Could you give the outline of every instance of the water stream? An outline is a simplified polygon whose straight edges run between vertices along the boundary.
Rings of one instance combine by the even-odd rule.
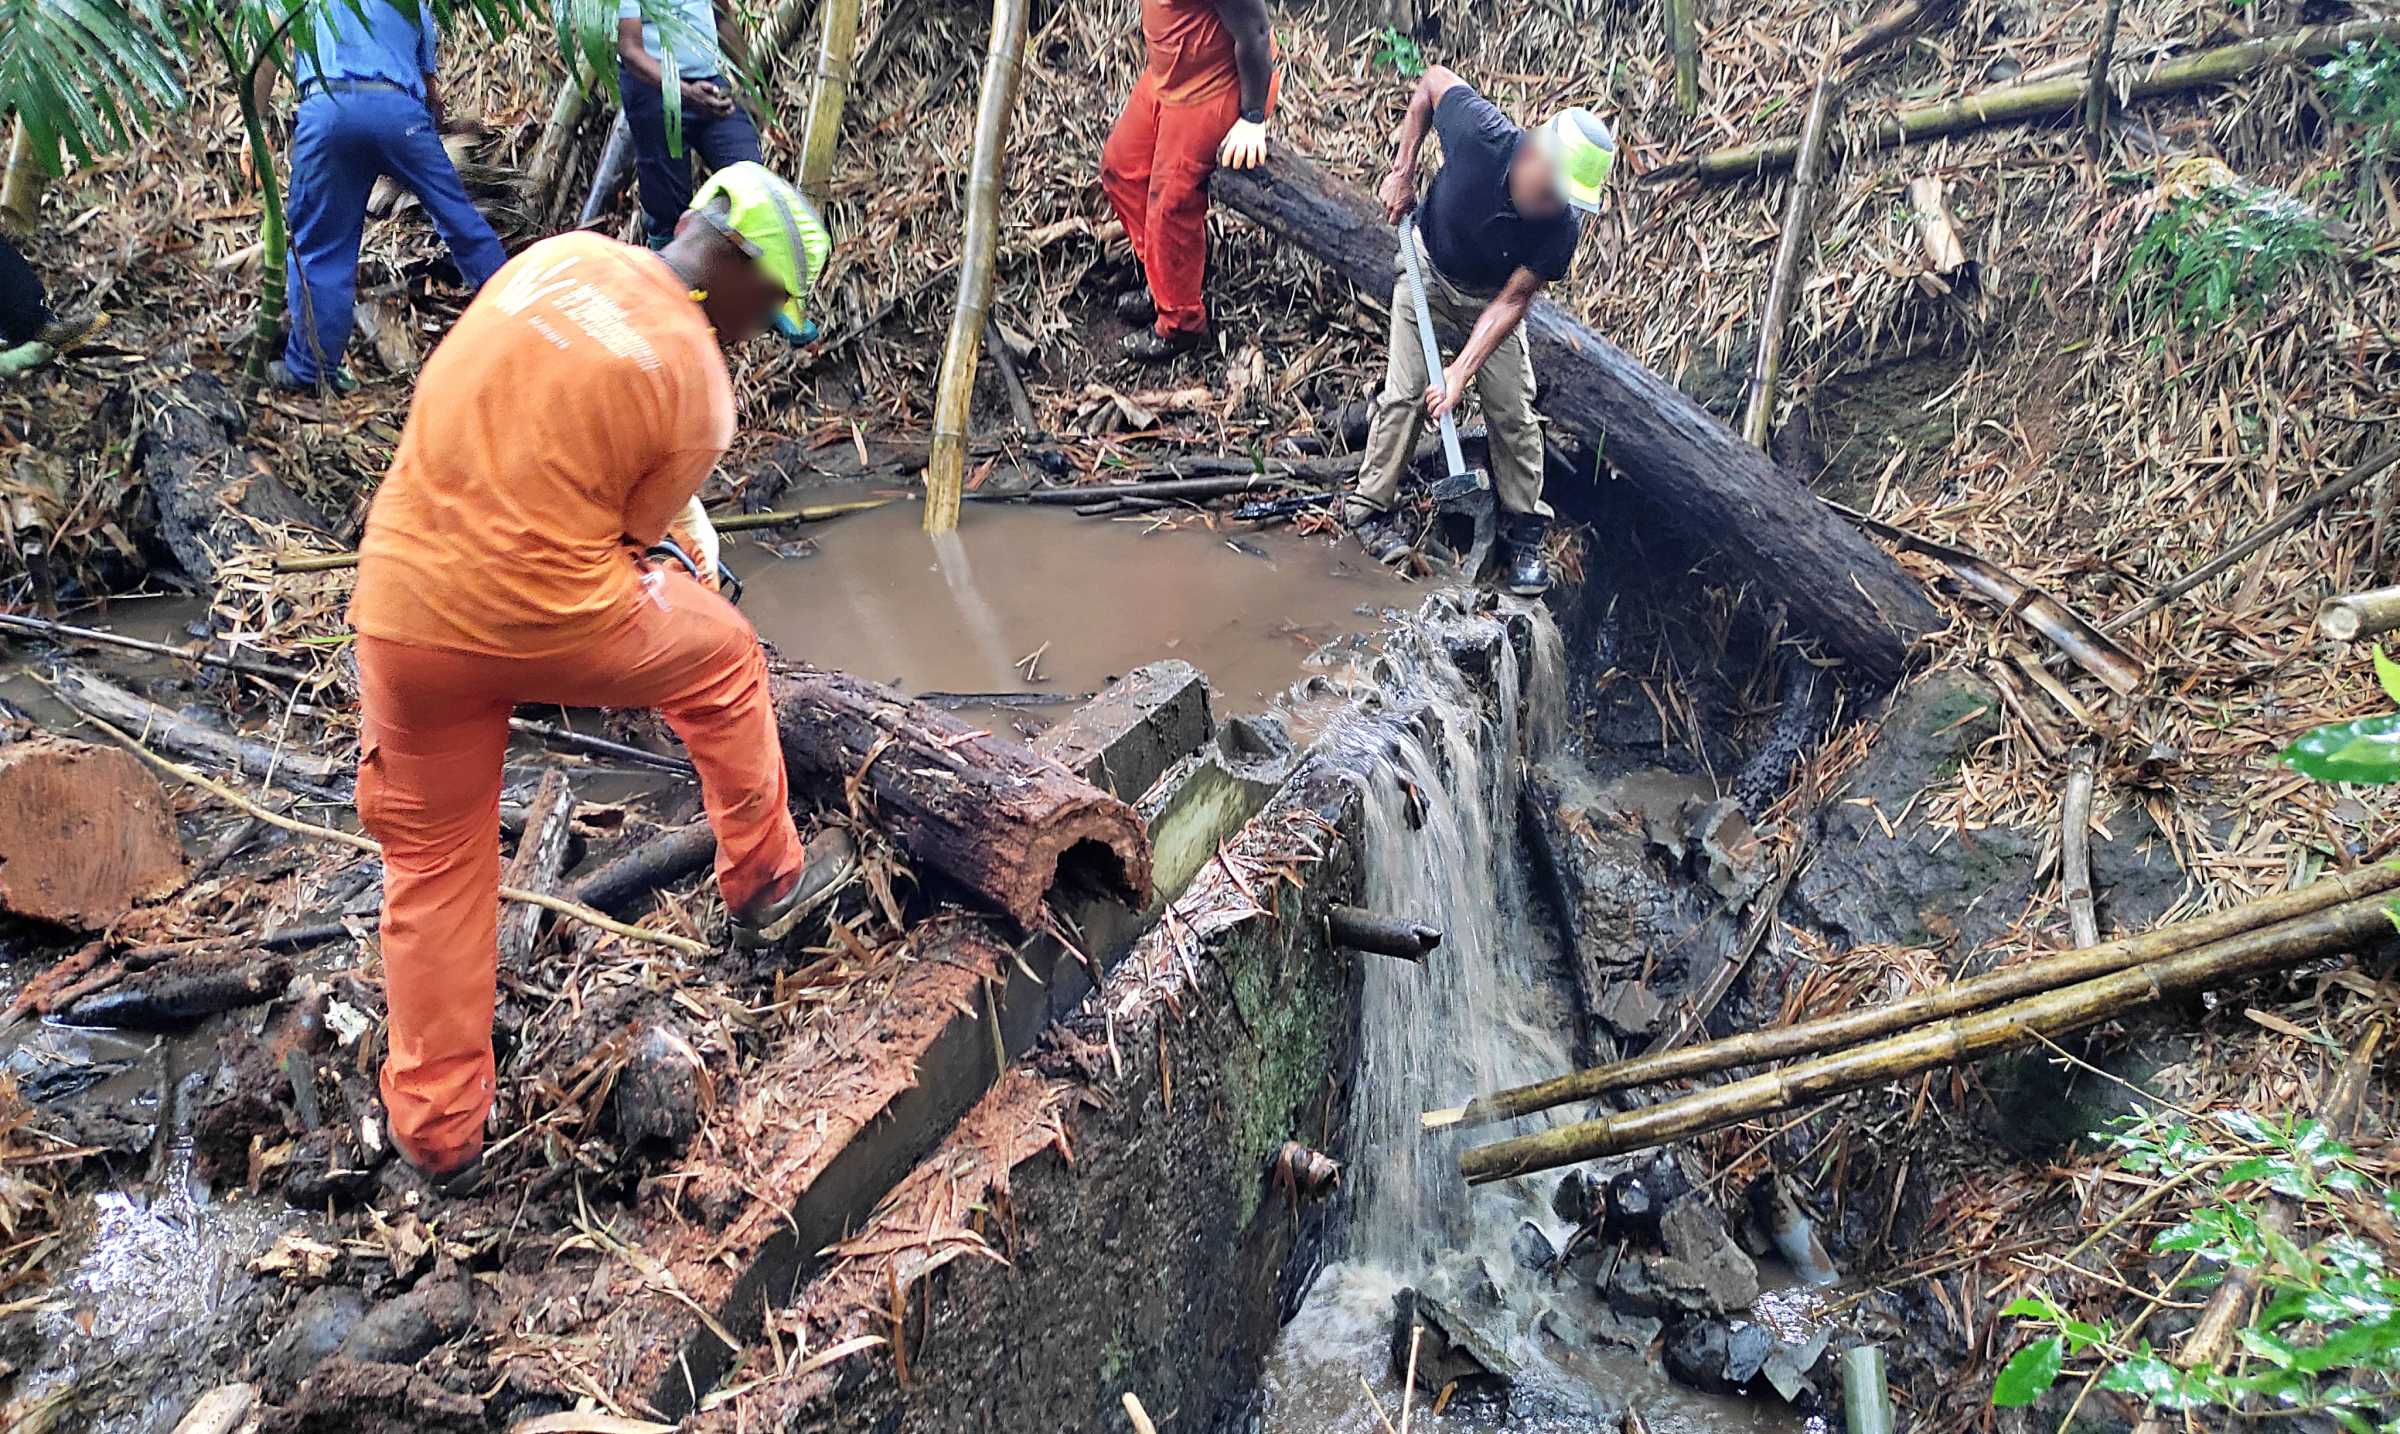
[[[1503,643],[1484,695],[1459,669],[1424,616],[1404,627],[1375,670],[1383,720],[1343,724],[1334,739],[1353,743],[1362,769],[1367,904],[1442,927],[1444,943],[1424,966],[1385,960],[1364,965],[1359,1065],[1346,1140],[1349,1220],[1333,1257],[1268,1360],[1258,1412],[1260,1434],[1371,1434],[1399,1421],[1402,1381],[1392,1368],[1393,1295],[1443,1266],[1478,1258],[1504,1293],[1492,1332],[1525,1370],[1506,1405],[1461,1402],[1416,1428],[1518,1434],[1615,1434],[1628,1400],[1655,1431],[1799,1430],[1801,1421],[1763,1405],[1702,1395],[1670,1383],[1647,1360],[1628,1352],[1572,1347],[1544,1332],[1544,1311],[1565,1308],[1590,1271],[1544,1276],[1520,1267],[1510,1248],[1521,1224],[1532,1220],[1555,1245],[1571,1232],[1550,1210],[1554,1174],[1468,1189],[1454,1164],[1472,1132],[1427,1138],[1418,1117],[1468,1092],[1524,1083],[1571,1068],[1574,1018],[1532,907],[1516,831],[1519,789],[1526,763],[1554,758],[1565,734],[1565,661],[1559,632],[1543,609],[1526,612],[1528,660]]]

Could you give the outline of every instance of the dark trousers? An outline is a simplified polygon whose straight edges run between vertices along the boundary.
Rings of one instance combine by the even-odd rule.
[[[312,89],[297,108],[292,143],[287,278],[291,325],[284,358],[296,382],[314,383],[340,364],[352,331],[357,265],[369,195],[376,178],[387,174],[413,192],[449,249],[468,287],[479,288],[507,259],[501,243],[468,196],[422,100],[388,86],[325,90]]]
[[[43,283],[31,265],[5,236],[0,236],[0,335],[11,346],[32,341],[52,320]]]
[[[669,153],[661,91],[621,68],[620,79],[626,117],[636,156],[635,168],[646,233],[653,247],[663,246],[694,195],[691,156],[697,153],[713,170],[762,158],[759,136],[749,115],[738,106],[722,117],[708,117],[685,105],[681,117],[682,154]]]

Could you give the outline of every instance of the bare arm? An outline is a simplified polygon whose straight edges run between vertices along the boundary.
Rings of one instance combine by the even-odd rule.
[[[1217,0],[1217,11],[1232,40],[1239,79],[1240,103],[1242,113],[1263,113],[1267,104],[1273,77],[1273,51],[1270,19],[1265,0]]]
[[[1496,348],[1514,332],[1548,281],[1530,269],[1518,267],[1500,292],[1483,309],[1465,344],[1438,382],[1429,385],[1426,399],[1429,415],[1437,418],[1455,408],[1467,386]]]
[[[446,116],[443,98],[435,77],[430,71],[423,76],[426,106],[438,137],[444,131]]]
[[[622,65],[638,79],[653,89],[662,86],[663,76],[659,61],[650,56],[643,42],[643,24],[639,18],[620,18],[618,25],[618,54]]]
[[[1396,157],[1379,191],[1389,219],[1395,222],[1413,206],[1419,153],[1432,124],[1433,113],[1444,95],[1464,81],[1444,65],[1428,65],[1412,92],[1407,113],[1396,135]]]

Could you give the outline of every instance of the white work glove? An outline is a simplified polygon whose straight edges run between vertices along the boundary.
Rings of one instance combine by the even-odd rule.
[[[1239,170],[1254,167],[1263,163],[1267,155],[1267,125],[1263,122],[1253,122],[1243,119],[1237,119],[1221,143],[1217,160],[1222,167]]]
[[[700,582],[713,590],[719,587],[720,538],[699,498],[696,494],[689,500],[685,509],[670,525],[669,534],[700,569]]]

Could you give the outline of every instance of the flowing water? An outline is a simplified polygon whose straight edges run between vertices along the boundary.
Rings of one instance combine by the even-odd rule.
[[[1442,599],[1436,598],[1374,665],[1376,718],[1339,725],[1329,739],[1348,743],[1362,768],[1367,905],[1441,927],[1445,940],[1423,966],[1381,959],[1364,964],[1359,1060],[1342,1181],[1352,1208],[1342,1242],[1268,1360],[1258,1409],[1260,1434],[1371,1434],[1399,1421],[1402,1381],[1392,1369],[1393,1295],[1459,1254],[1479,1258],[1504,1291],[1503,1307],[1488,1329],[1526,1369],[1507,1406],[1459,1403],[1417,1429],[1525,1434],[1615,1434],[1624,1402],[1636,1404],[1656,1434],[1801,1429],[1801,1422],[1761,1405],[1706,1396],[1672,1384],[1633,1353],[1567,1346],[1543,1332],[1542,1312],[1558,1304],[1558,1287],[1516,1265],[1510,1246],[1521,1222],[1532,1220],[1557,1245],[1571,1232],[1548,1208],[1556,1174],[1468,1188],[1456,1172],[1457,1151],[1485,1131],[1427,1138],[1418,1116],[1478,1091],[1523,1083],[1571,1069],[1573,1018],[1532,910],[1515,828],[1524,764],[1551,756],[1565,734],[1565,668],[1559,632],[1541,608],[1524,609],[1527,662],[1504,643],[1484,698],[1438,640]]]

